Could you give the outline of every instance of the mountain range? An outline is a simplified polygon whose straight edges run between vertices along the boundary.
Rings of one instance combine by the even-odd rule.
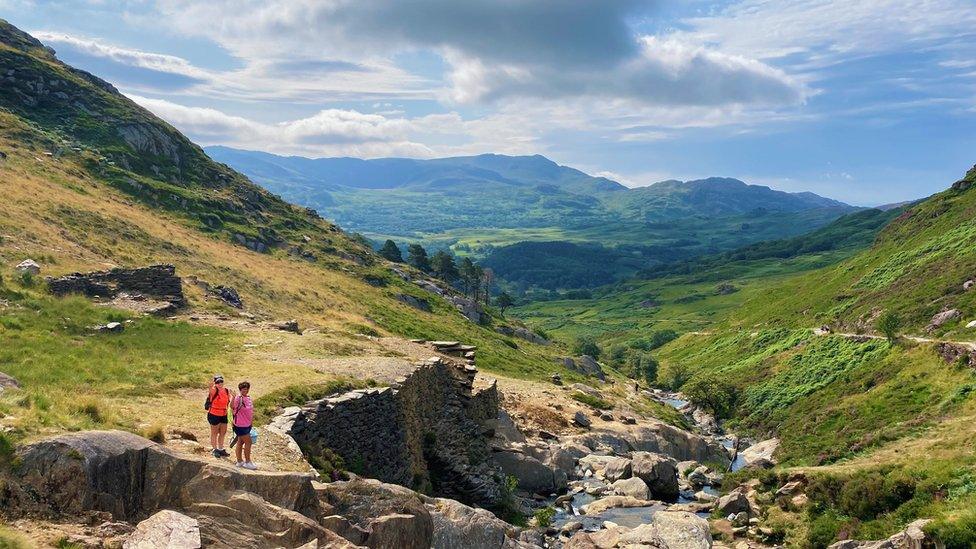
[[[292,201],[314,208],[345,228],[380,242],[388,237],[401,242],[418,242],[434,248],[451,248],[455,253],[489,260],[497,251],[503,256],[490,261],[499,277],[522,287],[555,288],[606,284],[649,266],[736,248],[757,241],[798,235],[821,226],[857,208],[810,193],[787,193],[725,177],[682,182],[672,180],[632,189],[602,177],[595,177],[540,156],[507,156],[494,154],[426,160],[392,158],[374,159],[288,157],[224,147],[206,147],[207,155],[244,173],[268,189]],[[596,254],[608,268],[595,272],[571,257]],[[559,242],[562,253],[548,253],[557,249],[526,246],[526,242]],[[520,274],[507,269],[513,261],[520,263]],[[550,276],[555,268],[570,272],[557,277]]]

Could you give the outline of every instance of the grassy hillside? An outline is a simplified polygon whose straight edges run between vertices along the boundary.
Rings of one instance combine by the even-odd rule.
[[[736,423],[758,433],[777,433],[784,439],[780,457],[787,464],[809,466],[828,486],[816,511],[806,519],[825,539],[844,530],[867,535],[890,532],[917,516],[938,518],[935,527],[952,547],[970,547],[976,540],[973,479],[976,467],[972,449],[976,436],[976,380],[964,346],[959,360],[945,360],[938,351],[939,341],[975,341],[976,331],[966,326],[975,314],[976,297],[962,286],[974,274],[975,242],[976,168],[948,190],[905,210],[879,234],[874,246],[837,265],[770,286],[760,299],[747,301],[706,337],[685,337],[666,348],[661,357],[667,368],[693,365],[701,375],[719,375],[741,388]],[[861,341],[836,335],[815,337],[808,328],[826,323],[843,332],[874,332],[875,318],[889,310],[904,319],[903,333],[921,335],[936,342],[903,339],[893,346],[882,340]],[[933,315],[948,308],[960,310],[960,317],[932,330],[926,329]],[[859,510],[849,502],[859,497],[878,506],[870,512]],[[826,494],[847,491],[846,500]],[[878,482],[871,478],[900,480]]]
[[[659,363],[657,382],[707,394],[733,394],[728,426],[759,438],[778,436],[783,441],[777,456],[784,467],[801,468],[812,480],[807,492],[814,504],[806,511],[772,510],[764,519],[794,546],[824,547],[843,536],[859,539],[882,539],[917,517],[936,518],[934,526],[951,547],[969,547],[976,542],[976,519],[971,510],[976,502],[976,459],[971,451],[976,440],[976,379],[966,346],[976,343],[976,329],[965,326],[976,317],[976,290],[965,291],[962,284],[976,275],[976,192],[976,168],[946,191],[897,212],[862,212],[801,238],[763,244],[650,273],[653,278],[628,282],[595,293],[592,300],[538,302],[518,308],[512,313],[569,341],[581,335],[595,337],[610,357],[620,345],[632,346],[662,330],[675,330],[681,337],[652,352]],[[876,319],[889,310],[902,318],[902,338],[893,345],[877,336]],[[960,317],[932,330],[926,329],[933,315],[946,309],[959,309]],[[938,350],[943,341],[959,342],[962,358],[946,360]],[[830,324],[834,334],[816,335],[812,328]],[[773,490],[784,481],[764,476]]]
[[[356,376],[356,369],[318,368],[319,362],[349,356],[416,358],[382,346],[374,336],[392,335],[426,339],[455,339],[479,346],[479,367],[490,372],[539,379],[558,367],[551,356],[561,350],[513,340],[465,319],[448,303],[399,278],[366,247],[306,209],[290,205],[226,167],[216,163],[174,129],[117,93],[108,83],[64,65],[32,38],[0,21],[0,153],[0,180],[4,195],[0,215],[0,370],[20,380],[24,388],[0,394],[0,452],[10,442],[58,431],[95,427],[118,427],[139,431],[157,422],[173,427],[184,421],[199,422],[198,394],[214,372],[254,381],[257,396],[293,385],[314,386],[341,375]],[[191,306],[175,320],[158,320],[116,310],[78,298],[50,297],[42,279],[17,275],[12,267],[28,257],[41,263],[43,277],[118,266],[132,267],[160,263],[175,263],[179,275],[237,288],[246,306],[243,312],[226,306],[190,282],[183,284]],[[309,334],[301,337],[259,330],[259,322],[296,318]],[[131,320],[122,334],[98,334],[91,327],[112,320]],[[399,300],[403,293],[428,300],[433,311],[420,311]]]

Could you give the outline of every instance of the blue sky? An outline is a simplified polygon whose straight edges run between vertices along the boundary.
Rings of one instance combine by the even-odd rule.
[[[976,162],[976,6],[973,0],[746,0],[718,2],[699,0],[415,0],[392,2],[376,0],[134,0],[129,2],[0,0],[0,16],[40,38],[66,62],[100,75],[198,142],[305,156],[432,157],[482,153],[535,154],[634,186],[670,179],[728,176],[789,191],[809,190],[862,206],[920,198],[947,187]]]

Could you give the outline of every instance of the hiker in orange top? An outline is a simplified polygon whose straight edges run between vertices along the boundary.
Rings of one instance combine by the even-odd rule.
[[[228,406],[232,396],[229,389],[224,386],[223,376],[218,374],[214,376],[205,405],[207,412],[207,420],[211,427],[211,443],[213,456],[218,458],[230,456],[228,452],[223,448],[228,425]]]

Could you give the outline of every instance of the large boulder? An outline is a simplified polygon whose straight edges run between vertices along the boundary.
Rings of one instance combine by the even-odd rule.
[[[573,417],[573,423],[581,427],[588,428],[591,426],[592,422],[583,412],[577,411]]]
[[[614,494],[628,496],[641,500],[647,500],[651,499],[651,494],[650,490],[645,482],[639,478],[634,477],[614,481],[610,487]]]
[[[589,376],[595,377],[601,380],[605,380],[605,374],[600,364],[592,357],[588,355],[582,355],[576,363],[577,365],[577,371]]]
[[[511,416],[503,408],[499,408],[496,420],[494,433],[496,437],[507,443],[525,443],[526,439],[524,435],[518,428]]]
[[[123,543],[123,549],[199,549],[202,545],[199,524],[197,520],[183,514],[169,510],[164,510],[158,512],[147,519],[139,523],[127,540]]]
[[[639,478],[645,482],[649,488],[653,497],[668,501],[677,499],[679,491],[676,462],[672,459],[662,455],[646,452],[633,452],[631,465],[633,476]]]
[[[761,464],[768,463],[776,464],[776,461],[773,456],[780,444],[780,440],[775,438],[762,441],[751,446],[739,452],[739,456],[744,463],[746,467],[757,466]]]
[[[603,473],[604,478],[611,483],[621,479],[630,478],[632,474],[632,466],[630,458],[616,457],[607,461],[606,465],[604,466]]]
[[[505,475],[515,477],[518,481],[519,488],[532,492],[547,494],[557,491],[556,479],[552,468],[533,457],[516,451],[505,450],[492,453],[492,459],[501,469]]]
[[[590,449],[574,441],[566,441],[553,448],[547,463],[556,470],[564,472],[568,478],[573,479],[577,477],[576,472],[578,460],[590,453]]]
[[[630,445],[634,450],[650,452],[666,455],[680,461],[693,460],[703,463],[715,463],[720,465],[727,466],[730,460],[728,453],[721,445],[711,440],[660,422],[651,422],[629,427],[627,439]]]
[[[635,449],[631,445],[625,438],[610,432],[601,431],[577,435],[568,439],[576,442],[588,448],[593,452],[602,453],[625,454]]]
[[[437,498],[430,500],[426,505],[433,522],[433,532],[432,549],[453,549],[457,548],[476,549],[501,549],[514,540],[515,530],[512,526],[497,518],[487,510],[472,508],[454,500]]]
[[[664,511],[653,514],[651,524],[657,537],[662,540],[668,549],[710,549],[712,545],[712,540],[708,523],[705,519],[698,516],[693,513],[681,511]],[[621,542],[626,542],[630,539],[626,535],[621,538]]]
[[[741,512],[750,512],[750,505],[747,497],[741,490],[737,489],[719,498],[715,507],[723,517]]]

